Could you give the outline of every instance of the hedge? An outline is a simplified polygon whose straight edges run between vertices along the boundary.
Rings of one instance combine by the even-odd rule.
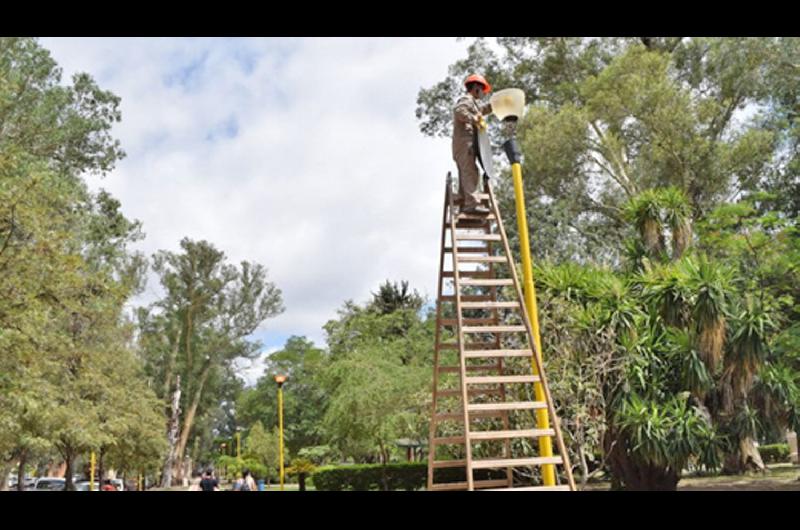
[[[311,478],[316,490],[338,491],[349,490],[363,491],[370,490],[417,490],[425,487],[427,480],[427,462],[413,462],[382,465],[378,464],[363,464],[319,467]],[[435,470],[435,479],[436,483],[465,481],[466,477],[464,468],[444,468]],[[475,472],[476,481],[490,478],[505,478],[505,471],[499,470],[479,470]]]
[[[773,463],[788,462],[790,455],[788,444],[782,444],[773,444],[760,446],[758,449],[764,463]]]

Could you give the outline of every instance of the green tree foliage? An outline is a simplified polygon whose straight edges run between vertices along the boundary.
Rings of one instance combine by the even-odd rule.
[[[327,357],[324,351],[305,338],[293,336],[289,338],[282,349],[269,355],[265,362],[264,375],[258,381],[255,387],[243,390],[236,401],[236,420],[243,425],[251,425],[258,422],[268,426],[278,426],[277,406],[277,385],[272,377],[277,374],[288,375],[288,380],[283,386],[283,397],[285,424],[285,441],[290,453],[294,455],[303,448],[317,446],[324,441],[321,422],[327,400],[319,379],[324,369]]]
[[[142,258],[127,246],[142,237],[139,223],[124,218],[118,201],[105,191],[89,192],[82,173],[107,173],[124,154],[110,134],[111,126],[120,119],[119,98],[99,88],[88,74],[75,74],[70,85],[62,85],[60,68],[34,39],[0,38],[0,265],[0,425],[0,456],[4,464],[60,457],[66,460],[68,489],[71,485],[73,459],[89,450],[116,451],[125,446],[129,460],[152,458],[161,451],[162,435],[153,429],[162,420],[151,410],[153,393],[144,385],[137,360],[129,347],[132,330],[123,312],[125,302],[143,286]]]
[[[270,431],[265,430],[261,422],[256,422],[251,428],[245,442],[245,457],[255,461],[260,465],[263,470],[262,476],[268,479],[278,477],[280,452],[279,445],[279,434],[277,426]],[[288,450],[286,446],[284,448],[284,461],[288,463]]]
[[[153,268],[158,274],[166,296],[150,306],[139,310],[140,343],[148,363],[148,370],[165,402],[169,403],[177,375],[181,376],[181,426],[176,452],[176,467],[182,462],[197,419],[220,405],[226,387],[234,377],[232,364],[238,359],[255,357],[261,345],[246,338],[265,320],[283,311],[280,289],[266,279],[266,269],[261,265],[243,261],[239,267],[226,263],[225,254],[206,241],[195,242],[185,237],[180,243],[181,252],[159,251],[153,258]],[[179,479],[182,475],[180,467],[173,474]]]
[[[338,449],[345,458],[351,458],[358,462],[372,462],[377,458],[383,463],[388,463],[396,440],[400,438],[426,439],[428,415],[429,377],[431,364],[430,353],[434,322],[430,315],[424,319],[420,318],[418,301],[408,304],[396,304],[396,310],[383,313],[380,292],[364,308],[348,301],[339,312],[339,318],[328,322],[325,326],[330,353],[330,361],[322,377],[322,384],[328,395],[328,403],[323,420],[323,425],[330,444]]]

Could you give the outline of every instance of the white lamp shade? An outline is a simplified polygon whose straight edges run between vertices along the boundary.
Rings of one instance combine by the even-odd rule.
[[[508,88],[496,92],[491,96],[490,101],[493,112],[501,121],[510,115],[521,119],[525,104],[525,97],[524,93],[521,89],[513,88]]]

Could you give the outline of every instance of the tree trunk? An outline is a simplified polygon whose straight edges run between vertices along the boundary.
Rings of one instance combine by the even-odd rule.
[[[584,449],[583,444],[578,444],[578,451],[579,461],[581,469],[581,485],[586,486],[588,479],[589,472]]]
[[[299,487],[299,491],[304,492],[302,491],[306,491],[305,484],[305,473],[299,473],[298,477]]]
[[[0,465],[0,478],[3,478],[0,481],[0,491],[8,491],[8,481],[6,477],[8,476],[15,463],[16,459],[17,458],[13,458],[7,461],[3,461]]]
[[[97,456],[97,479],[99,491],[102,491],[104,470],[103,465],[103,451],[98,449]]]
[[[723,473],[732,474],[741,474],[750,469],[757,471],[765,471],[766,467],[755,444],[753,439],[748,437],[739,440],[738,446],[734,451],[726,456],[723,465]]]
[[[69,449],[65,449],[62,454],[64,458],[66,464],[65,477],[65,491],[71,491],[75,490],[72,478],[73,472],[73,459],[74,457],[72,451]]]
[[[22,451],[19,458],[18,471],[17,475],[18,479],[17,486],[17,491],[24,491],[24,470],[27,460],[27,451]]]
[[[203,388],[211,369],[211,364],[209,361],[202,371],[200,379],[191,404],[184,419],[183,426],[180,437],[175,456],[178,463],[182,462],[189,436],[192,428],[196,413],[202,394]],[[178,466],[178,479],[182,479],[182,466]]]
[[[172,486],[172,475],[173,467],[176,457],[176,442],[178,434],[180,407],[179,409],[181,389],[180,388],[180,374],[176,378],[176,389],[173,394],[171,414],[168,425],[168,444],[169,450],[162,472],[161,488],[166,488]]]
[[[614,444],[605,448],[608,462],[613,477],[612,485],[625,490],[634,491],[675,491],[680,478],[680,470],[675,470],[670,467],[656,466],[635,461],[629,453],[625,439],[609,430],[606,440]]]
[[[180,345],[180,335],[179,332],[175,338],[174,344],[171,350],[169,359],[168,360],[166,373],[164,385],[163,398],[165,401],[169,399],[169,390],[171,387],[171,382],[174,370],[175,363]]]

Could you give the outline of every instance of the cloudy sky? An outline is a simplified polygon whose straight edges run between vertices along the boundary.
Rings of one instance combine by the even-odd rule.
[[[124,38],[48,38],[40,40],[70,77],[76,70],[91,73],[102,87],[121,97],[122,121],[114,130],[128,156],[105,178],[88,178],[93,189],[105,188],[121,201],[125,215],[142,221],[147,238],[136,247],[149,255],[159,249],[177,250],[180,238],[206,239],[225,252],[231,261],[251,260],[267,266],[270,278],[283,292],[286,312],[264,323],[254,336],[264,344],[264,354],[277,350],[290,335],[304,335],[324,345],[322,326],[348,298],[363,303],[384,279],[406,280],[429,297],[435,297],[442,195],[445,173],[453,168],[448,139],[430,139],[421,135],[414,114],[417,91],[444,78],[448,65],[465,55],[467,42],[449,38],[214,38],[210,39]],[[145,305],[160,296],[158,281],[151,275],[146,292],[133,302]],[[241,367],[250,382],[261,373],[261,363]]]

